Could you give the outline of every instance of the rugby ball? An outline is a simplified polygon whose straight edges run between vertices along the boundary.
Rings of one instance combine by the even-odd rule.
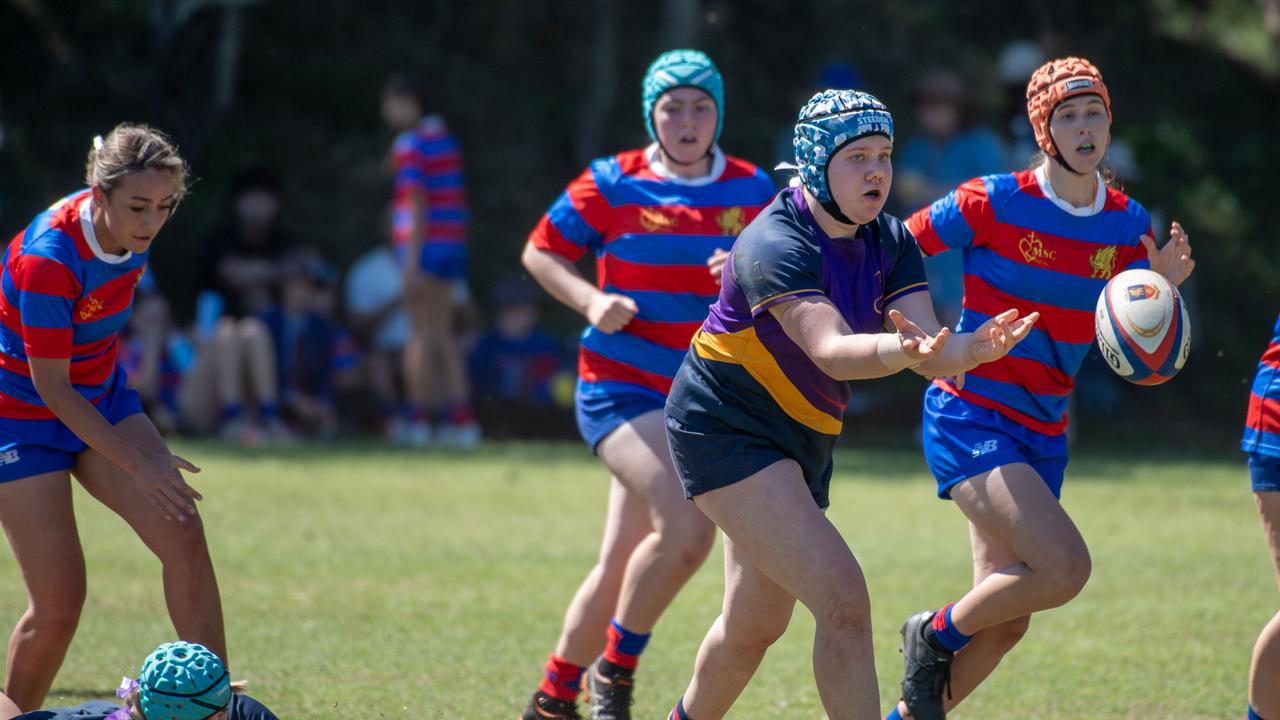
[[[1136,269],[1122,272],[1111,279],[1098,299],[1095,315],[1095,323],[1097,342],[1103,356],[1112,369],[1124,379],[1139,385],[1157,385],[1171,380],[1183,367],[1190,353],[1190,325],[1186,307],[1176,289],[1161,275],[1150,270]]]

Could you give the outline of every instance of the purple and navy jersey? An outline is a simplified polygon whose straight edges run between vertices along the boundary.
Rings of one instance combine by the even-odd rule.
[[[0,419],[51,419],[55,417],[35,391],[27,358],[70,358],[70,383],[92,403],[104,398],[115,372],[120,331],[131,314],[134,291],[143,274],[148,254],[108,255],[101,249],[93,230],[90,190],[85,190],[61,199],[9,242],[0,279]]]
[[[798,187],[782,191],[771,205],[742,233],[726,264],[721,293],[693,340],[680,383],[667,403],[667,412],[682,422],[701,412],[748,433],[760,435],[784,447],[791,443],[834,446],[851,393],[850,383],[832,378],[816,366],[805,351],[790,339],[769,309],[775,305],[807,296],[821,296],[833,303],[854,333],[884,333],[885,306],[914,292],[927,292],[923,263],[916,242],[898,219],[883,213],[850,238],[830,238],[817,225]]]
[[[1242,449],[1247,452],[1280,457],[1280,317],[1273,328],[1273,337],[1269,346],[1261,357],[1251,390],[1243,438],[1241,444]]]
[[[530,244],[575,262],[589,251],[595,252],[598,286],[605,292],[627,295],[636,301],[638,313],[621,331],[608,335],[588,326],[582,335],[579,354],[580,395],[622,392],[655,393],[665,398],[693,335],[720,291],[705,263],[716,249],[729,249],[738,235],[772,199],[775,186],[761,170],[746,161],[727,156],[717,149],[709,179],[683,182],[656,172],[650,162],[650,150],[635,150],[596,160],[561,195],[530,234]]]
[[[414,128],[400,134],[393,143],[392,154],[394,177],[394,197],[392,211],[392,237],[396,244],[407,243],[412,226],[412,199],[415,194],[422,198],[426,231],[423,244],[443,243],[460,244],[465,242],[467,217],[460,146],[455,136],[450,133],[441,117],[433,115],[425,118]]]
[[[906,224],[929,256],[952,249],[964,252],[964,301],[957,332],[972,332],[991,317],[1013,307],[1023,316],[1037,311],[1042,315],[1030,334],[1006,356],[968,371],[962,391],[947,379],[934,380],[940,388],[978,406],[990,408],[1036,432],[1055,436],[1066,430],[1068,396],[1074,385],[1074,377],[1095,338],[1094,314],[1098,298],[1109,279],[1123,270],[1149,267],[1140,236],[1151,233],[1150,215],[1140,204],[1099,181],[1094,204],[1087,208],[1072,208],[1056,197],[1041,170],[975,178],[910,217]]]

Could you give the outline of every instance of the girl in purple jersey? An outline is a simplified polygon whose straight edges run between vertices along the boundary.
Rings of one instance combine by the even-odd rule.
[[[1006,304],[1044,314],[1037,331],[1015,354],[971,373],[966,386],[940,380],[926,392],[923,431],[925,457],[938,482],[938,497],[952,499],[970,522],[974,587],[959,600],[935,612],[915,613],[902,627],[904,664],[903,697],[889,719],[941,720],[994,670],[1027,630],[1031,614],[1065,604],[1082,590],[1091,572],[1090,554],[1077,527],[1058,501],[1067,461],[1065,404],[1077,370],[1094,338],[1093,308],[1108,279],[1128,267],[1150,266],[1177,286],[1195,267],[1185,232],[1174,222],[1169,242],[1157,250],[1146,210],[1106,184],[1098,170],[1111,138],[1111,99],[1099,71],[1089,61],[1074,57],[1050,61],[1034,73],[1027,87],[1027,111],[1044,157],[1032,171],[974,179],[906,221],[926,253],[957,249],[965,253],[966,287],[960,330]]]
[[[724,532],[725,594],[722,612],[702,641],[690,684],[668,720],[715,720],[724,717],[759,666],[768,647],[783,635],[798,600],[814,615],[813,670],[821,703],[832,720],[876,720],[880,711],[871,637],[869,597],[860,566],[839,532],[826,517],[833,451],[850,391],[847,381],[885,377],[907,369],[929,376],[960,373],[1001,357],[1026,336],[1039,316],[1002,312],[970,334],[951,335],[934,317],[918,247],[900,221],[881,212],[892,182],[893,122],[884,104],[864,92],[828,90],[813,97],[800,112],[795,130],[795,155],[802,186],[786,189],[739,237],[725,266],[721,294],[694,339],[673,384],[665,409],[668,440],[687,497]]]
[[[180,471],[199,472],[189,461],[171,454],[114,361],[119,329],[128,318],[134,288],[151,246],[186,190],[187,166],[166,136],[146,126],[122,125],[96,142],[89,156],[86,181],[90,187],[52,208],[12,241],[4,263],[0,341],[0,520],[23,576],[29,603],[9,643],[4,689],[13,704],[24,710],[38,708],[48,691],[74,635],[86,595],[86,570],[72,503],[71,475],[94,497],[124,519],[162,564],[164,591],[170,617],[179,636],[202,643],[224,658],[226,651],[220,596],[196,502],[202,496],[185,482]]]

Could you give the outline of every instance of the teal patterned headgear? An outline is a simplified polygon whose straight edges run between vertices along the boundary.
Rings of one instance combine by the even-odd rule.
[[[150,720],[202,720],[229,706],[232,694],[228,672],[220,659],[202,645],[180,641],[161,645],[143,662],[139,678],[139,704],[144,715]]]
[[[828,89],[814,95],[800,111],[795,128],[794,142],[795,162],[802,184],[835,219],[854,225],[839,209],[831,195],[827,172],[830,159],[846,144],[871,135],[882,135],[893,141],[893,119],[886,106],[874,96],[862,91]]]
[[[680,49],[665,52],[655,59],[646,72],[643,83],[642,99],[646,128],[652,141],[658,141],[653,119],[654,108],[658,99],[664,93],[676,87],[693,87],[704,91],[714,100],[717,110],[717,122],[712,144],[717,143],[723,126],[724,110],[724,97],[723,80],[716,66],[706,54],[696,50]]]

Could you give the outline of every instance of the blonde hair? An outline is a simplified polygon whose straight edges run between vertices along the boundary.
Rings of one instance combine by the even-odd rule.
[[[87,159],[85,181],[87,185],[99,188],[108,196],[123,177],[149,169],[167,171],[173,174],[175,202],[180,201],[188,189],[189,167],[169,137],[162,132],[143,124],[122,123],[118,125],[105,137],[95,137]]]
[[[147,720],[140,707],[139,698],[140,688],[134,690],[124,698],[124,706],[129,709],[131,720]],[[233,694],[246,694],[248,685],[247,681],[242,680],[230,682],[230,687]]]

